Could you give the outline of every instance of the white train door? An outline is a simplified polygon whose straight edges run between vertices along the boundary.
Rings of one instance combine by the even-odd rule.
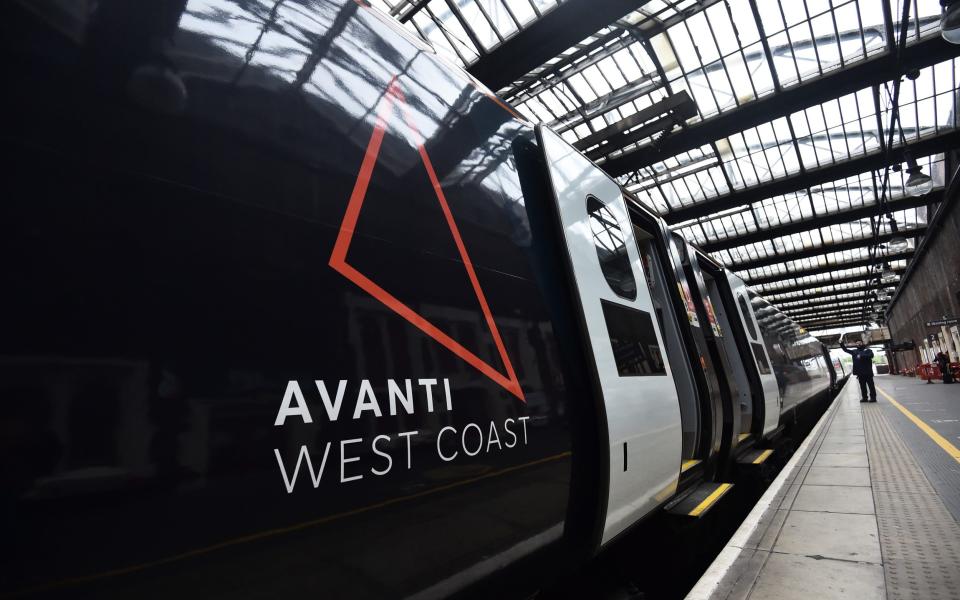
[[[746,285],[740,278],[728,272],[728,279],[749,343],[753,357],[758,369],[762,386],[764,398],[764,421],[762,433],[766,435],[776,429],[779,423],[782,400],[771,360],[765,346],[760,328],[753,310]]]
[[[681,460],[681,424],[677,393],[664,346],[629,216],[619,185],[555,133],[542,125],[537,127],[555,197],[569,262],[594,363],[597,387],[601,395],[605,416],[609,462],[606,510],[600,544],[606,543],[675,493]]]

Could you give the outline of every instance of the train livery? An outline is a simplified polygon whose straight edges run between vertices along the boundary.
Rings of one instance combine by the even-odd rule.
[[[664,222],[548,127],[531,125],[479,84],[362,0],[23,1],[6,5],[2,41],[6,62],[1,135],[6,146],[2,201],[3,334],[0,338],[1,595],[56,597],[440,597],[468,591],[542,552],[573,564],[595,555],[628,529],[705,483],[722,481],[742,453],[771,443],[802,404],[833,389],[838,379],[823,346],[730,272],[668,229]]]

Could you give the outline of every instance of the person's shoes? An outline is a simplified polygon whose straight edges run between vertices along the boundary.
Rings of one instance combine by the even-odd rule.
[[[868,402],[868,400],[864,398],[860,400],[860,403],[864,403]]]
[[[874,398],[870,400],[870,402],[875,403],[877,402],[876,398]]]

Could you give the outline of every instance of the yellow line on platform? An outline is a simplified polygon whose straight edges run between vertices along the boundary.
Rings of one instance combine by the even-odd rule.
[[[697,459],[689,459],[691,460],[686,460],[682,462],[681,469],[681,474],[700,463],[701,461]]]
[[[878,392],[886,398],[895,407],[899,410],[937,444],[956,460],[960,463],[960,450],[944,437],[902,405],[891,396],[878,386],[877,387]]]
[[[708,509],[727,491],[733,486],[729,483],[722,483],[722,484],[693,509],[689,512],[689,516],[698,516]]]

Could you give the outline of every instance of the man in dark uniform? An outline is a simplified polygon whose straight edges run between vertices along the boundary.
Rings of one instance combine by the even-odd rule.
[[[949,384],[954,382],[950,368],[950,363],[949,356],[944,352],[939,352],[936,356],[935,360],[941,372],[943,383]]]
[[[853,364],[852,373],[858,377],[861,393],[861,402],[876,402],[876,389],[874,383],[872,361],[874,356],[872,350],[866,347],[863,340],[858,340],[855,349],[848,348],[843,342],[841,337],[841,348],[846,352],[852,355],[853,359]],[[869,401],[868,398],[868,387],[869,389]]]

